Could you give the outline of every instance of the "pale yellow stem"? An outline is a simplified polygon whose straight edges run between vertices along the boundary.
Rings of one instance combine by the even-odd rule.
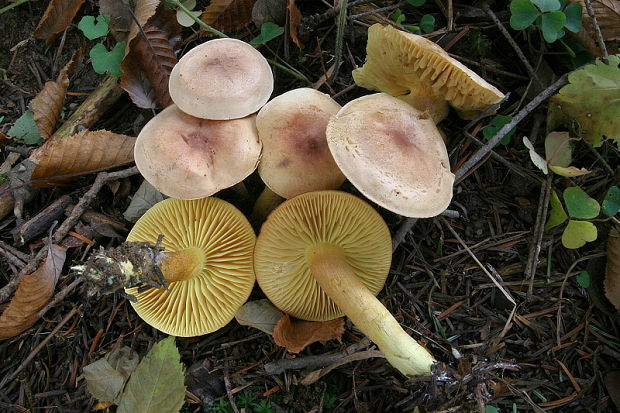
[[[266,218],[279,204],[283,202],[284,198],[278,195],[269,188],[266,185],[264,189],[260,194],[255,203],[249,219],[252,224],[256,227],[260,226],[264,222]]]
[[[191,279],[201,271],[204,265],[204,253],[199,247],[190,247],[185,249],[173,252],[167,252],[165,257],[159,265],[164,276],[168,282],[172,282]]]
[[[392,315],[358,278],[347,263],[345,257],[326,248],[317,248],[309,258],[309,265],[314,276],[320,286],[323,290],[367,337],[377,345],[391,365],[406,375],[430,375],[431,367],[435,360],[431,354],[415,340],[406,333]]]

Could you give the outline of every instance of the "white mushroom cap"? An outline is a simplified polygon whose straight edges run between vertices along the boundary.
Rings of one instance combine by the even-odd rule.
[[[170,95],[175,104],[183,111],[199,118],[220,120],[241,118],[257,111],[268,101],[274,86],[272,73],[269,64],[262,54],[246,42],[230,38],[222,38],[208,41],[194,48],[184,55],[174,67],[170,75],[169,86]]]
[[[386,209],[407,217],[429,217],[437,215],[447,208],[451,200],[454,176],[450,171],[448,155],[444,142],[434,122],[427,114],[388,94],[380,93],[358,98],[345,105],[330,121],[327,128],[327,140],[334,159],[351,183],[368,198]]]
[[[327,124],[331,116],[336,114],[341,108],[339,104],[327,95],[310,88],[299,88],[287,92],[271,100],[259,111],[256,121],[257,129],[264,148],[258,171],[265,184],[275,193],[287,199],[306,192],[328,189],[336,189],[344,182],[345,178],[330,153],[325,135]]]
[[[171,105],[153,118],[144,126],[137,139],[134,149],[134,156],[137,167],[146,180],[158,190],[168,196],[179,199],[196,199],[206,197],[240,182],[255,170],[260,157],[261,147],[255,125],[256,114],[240,119],[224,120],[212,120],[196,118],[183,112],[175,105]]]

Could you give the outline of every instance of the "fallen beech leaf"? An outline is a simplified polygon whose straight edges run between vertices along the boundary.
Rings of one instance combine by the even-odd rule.
[[[607,261],[604,284],[605,295],[618,311],[620,311],[620,235],[617,230],[612,230],[609,235],[607,249]]]
[[[156,13],[160,4],[160,0],[136,0],[135,7],[133,13],[135,16],[135,20],[132,19],[130,30],[127,40],[128,44],[139,34],[141,30]],[[129,48],[126,48],[125,55],[129,54]]]
[[[299,353],[308,345],[317,341],[324,342],[333,339],[339,340],[344,332],[344,317],[324,322],[316,322],[293,319],[286,314],[278,322],[273,331],[273,337],[276,344],[283,347],[286,347],[288,352],[295,353]]]
[[[30,180],[40,180],[44,178],[51,178],[42,182],[34,182],[33,186],[47,187],[56,185],[61,182],[65,182],[74,176],[104,169],[115,167],[133,162],[133,148],[136,138],[103,130],[96,131],[83,131],[73,135],[64,137],[59,140],[49,140],[43,145],[32,152],[29,159],[36,164]],[[52,179],[64,175],[73,175],[62,179]]]
[[[69,83],[69,79],[73,74],[77,65],[82,60],[84,49],[80,48],[73,56],[70,61],[66,64],[57,77],[56,81],[50,81],[46,82],[43,88],[31,102],[30,106],[33,113],[33,117],[39,129],[41,135],[43,139],[48,139],[54,131],[64,104],[65,94]]]
[[[200,18],[206,23],[216,29],[226,33],[236,31],[248,25],[252,20],[252,9],[256,0],[212,0],[203,13]],[[210,34],[202,29],[201,33]]]
[[[127,346],[122,347],[116,348],[102,358],[94,362],[89,364],[82,369],[89,393],[100,401],[118,403],[124,387],[130,376],[138,365],[139,357],[137,353]]]
[[[99,15],[110,15],[109,28],[111,33],[118,42],[126,42],[128,37],[132,21],[130,6],[121,1],[115,0],[99,0]]]
[[[144,180],[134,195],[130,204],[124,212],[123,215],[126,220],[134,223],[149,209],[157,203],[164,199],[164,195],[155,189],[148,181]]]
[[[155,97],[160,107],[166,107],[172,103],[168,90],[168,80],[173,67],[177,61],[173,46],[170,41],[169,34],[153,25],[148,25],[143,28],[144,35],[137,36],[131,43],[131,52],[126,56],[121,65],[123,73],[121,80],[121,87],[128,92],[135,104],[141,107],[144,86],[142,82],[136,83],[134,79],[147,79],[150,86],[155,93]],[[152,107],[151,101],[147,107]],[[144,76],[136,75],[141,72]],[[138,90],[134,91],[138,85]]]
[[[84,1],[85,0],[51,0],[49,4],[33,34],[33,37],[40,39],[46,39],[48,45],[51,43],[57,34],[65,30],[71,23]]]
[[[289,34],[294,43],[298,46],[299,49],[303,49],[303,44],[298,36],[298,27],[301,22],[303,16],[300,11],[296,4],[295,0],[288,0],[288,5],[287,7],[289,15]]]
[[[247,302],[235,313],[235,318],[239,324],[256,328],[272,336],[274,328],[278,321],[283,318],[284,314],[278,309],[267,299],[261,299]]]
[[[51,245],[48,249],[48,256],[41,266],[31,274],[23,276],[20,280],[18,288],[15,294],[9,304],[0,317],[0,339],[6,339],[16,336],[30,327],[38,320],[38,313],[48,302],[54,291],[58,279],[63,267],[66,256],[66,249],[57,245]]]

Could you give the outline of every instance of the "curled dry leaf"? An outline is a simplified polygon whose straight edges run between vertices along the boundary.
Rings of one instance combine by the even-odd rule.
[[[71,136],[67,136],[59,140],[49,140],[43,145],[31,153],[29,160],[36,164],[31,177],[34,186],[47,187],[56,185],[78,175],[119,166],[133,162],[133,148],[136,138],[103,130],[97,131],[83,131]],[[69,175],[63,179],[54,179],[52,178]]]
[[[344,317],[324,322],[317,322],[292,319],[289,315],[285,314],[278,322],[273,331],[273,337],[276,344],[283,347],[286,347],[288,352],[295,353],[299,353],[308,345],[317,341],[324,342],[333,339],[340,340],[344,330]]]
[[[49,4],[33,34],[33,37],[40,39],[46,39],[48,45],[51,43],[57,34],[65,30],[71,23],[84,1],[85,0],[51,0]]]
[[[256,328],[268,334],[272,335],[275,326],[279,320],[283,318],[284,314],[278,309],[267,299],[261,299],[247,302],[235,313],[235,318],[239,324]]]
[[[209,5],[204,11],[200,18],[209,25],[225,33],[239,30],[252,22],[252,10],[256,0],[212,0]],[[207,33],[203,29],[202,33]]]
[[[66,64],[57,77],[56,81],[50,81],[46,82],[43,88],[31,102],[30,106],[33,113],[33,117],[36,124],[43,139],[48,139],[54,131],[63,107],[65,96],[69,83],[69,79],[73,74],[77,66],[82,59],[84,50],[81,47],[73,56],[70,61]]]
[[[288,5],[287,7],[289,15],[289,30],[290,36],[293,41],[299,48],[299,49],[303,49],[303,44],[299,38],[298,33],[298,27],[302,20],[302,15],[299,9],[296,4],[296,0],[288,0]]]
[[[620,311],[620,233],[616,230],[612,230],[609,235],[607,249],[607,263],[604,283],[605,295],[618,311]]]
[[[38,319],[38,313],[48,302],[54,291],[58,279],[63,267],[66,256],[66,249],[57,245],[51,245],[48,250],[48,256],[42,265],[34,272],[21,278],[17,291],[7,307],[0,317],[0,339],[5,339],[14,337],[33,325]]]

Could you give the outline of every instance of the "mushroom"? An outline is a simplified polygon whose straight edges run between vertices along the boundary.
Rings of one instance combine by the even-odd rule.
[[[443,139],[435,123],[423,112],[404,102],[385,93],[362,96],[346,104],[329,122],[326,132],[328,144],[335,161],[352,184],[368,198],[386,209],[404,216],[421,218],[435,216],[447,208],[451,200],[454,176],[450,171],[448,155]]]
[[[490,106],[501,101],[505,95],[463,64],[448,55],[440,46],[421,36],[399,30],[393,27],[375,24],[368,29],[367,57],[364,66],[354,70],[352,74],[355,81],[359,86],[386,93],[399,98],[422,111],[427,111],[436,123],[445,118],[448,111],[448,103],[457,110],[458,115],[465,119],[473,119]]]
[[[242,213],[231,204],[216,198],[205,198],[197,200],[179,200],[170,198],[160,202],[151,208],[138,220],[126,240],[155,243],[163,233],[162,245],[166,256],[159,266],[168,283],[168,288],[153,288],[143,291],[138,287],[124,289],[127,293],[135,296],[137,301],[131,303],[138,314],[148,324],[170,335],[187,337],[200,335],[215,331],[227,324],[249,296],[255,281],[252,256],[256,237],[249,223]]]
[[[284,199],[291,198],[299,194],[316,190],[329,189],[336,189],[344,182],[345,178],[333,158],[328,147],[325,135],[326,126],[331,116],[336,114],[340,109],[340,105],[327,95],[310,88],[299,88],[287,92],[274,98],[261,108],[257,115],[256,124],[259,137],[263,145],[263,153],[257,169],[266,187],[254,206],[253,217],[261,222],[267,214]]]
[[[274,85],[272,72],[269,64],[262,54],[249,44],[240,40],[229,38],[209,40],[194,48],[182,57],[172,70],[169,81],[169,92],[172,100],[183,111],[193,116],[206,119],[221,120],[241,118],[257,111],[267,102],[273,90]]]
[[[239,119],[225,120],[212,120],[196,118],[183,112],[175,105],[171,105],[150,120],[139,133],[134,149],[134,156],[137,167],[146,180],[158,190],[168,196],[180,199],[196,199],[206,197],[240,182],[255,170],[260,157],[261,145],[255,126],[256,114]]]
[[[400,325],[375,296],[383,286],[390,267],[391,255],[391,237],[386,224],[375,210],[362,200],[348,193],[330,190],[305,193],[286,201],[271,213],[262,227],[255,247],[254,262],[257,281],[268,298],[281,310],[298,318],[313,321],[327,321],[345,315],[367,336],[378,345],[388,361],[403,374],[429,374],[434,359],[430,353],[404,331]]]

